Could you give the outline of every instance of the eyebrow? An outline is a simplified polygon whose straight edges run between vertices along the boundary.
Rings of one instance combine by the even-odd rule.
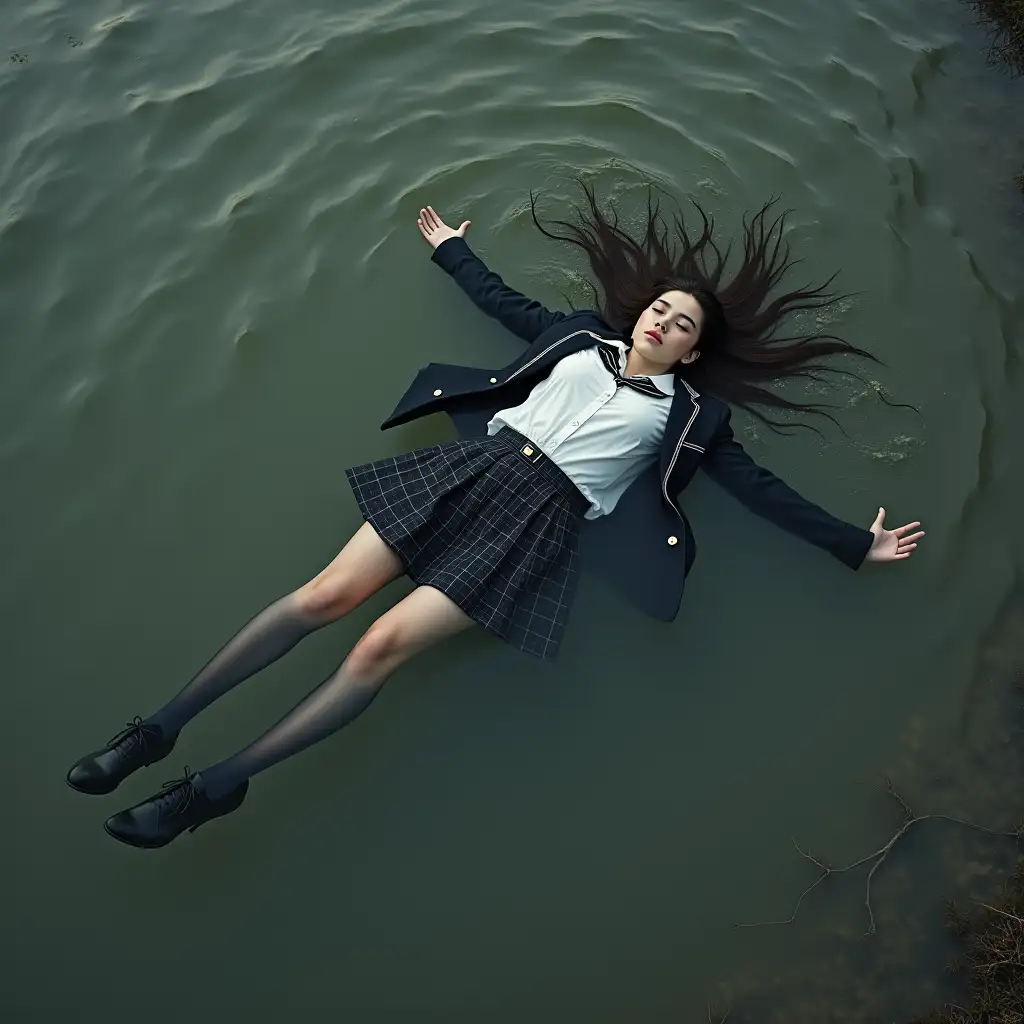
[[[688,315],[680,311],[677,315],[682,317],[689,321],[696,331],[697,326],[694,320]],[[671,305],[665,300],[660,298],[655,300],[654,302],[667,306],[671,309]]]

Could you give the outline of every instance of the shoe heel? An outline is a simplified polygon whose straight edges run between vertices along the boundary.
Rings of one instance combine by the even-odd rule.
[[[204,824],[207,822],[234,812],[240,806],[244,799],[248,788],[248,781],[246,780],[239,789],[241,793],[229,794],[232,798],[237,794],[237,799],[225,800],[225,804],[209,817],[189,827],[188,832],[193,833]]]

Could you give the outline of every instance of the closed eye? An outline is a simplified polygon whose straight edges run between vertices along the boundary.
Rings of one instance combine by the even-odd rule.
[[[684,321],[679,321],[676,325],[686,332],[689,332],[690,328],[690,324]],[[655,308],[653,310],[657,315],[662,316],[668,311],[664,310],[659,310]]]

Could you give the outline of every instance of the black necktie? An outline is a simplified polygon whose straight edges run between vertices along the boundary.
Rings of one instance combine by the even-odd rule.
[[[651,397],[666,398],[672,397],[660,390],[647,376],[623,377],[618,369],[618,349],[610,345],[599,343],[599,353],[605,366],[613,375],[615,379],[616,387],[626,386]]]

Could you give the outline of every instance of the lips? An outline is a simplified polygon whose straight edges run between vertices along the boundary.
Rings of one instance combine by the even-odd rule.
[[[662,344],[662,340],[660,334],[654,331],[646,331],[645,334],[650,338],[657,344]]]

